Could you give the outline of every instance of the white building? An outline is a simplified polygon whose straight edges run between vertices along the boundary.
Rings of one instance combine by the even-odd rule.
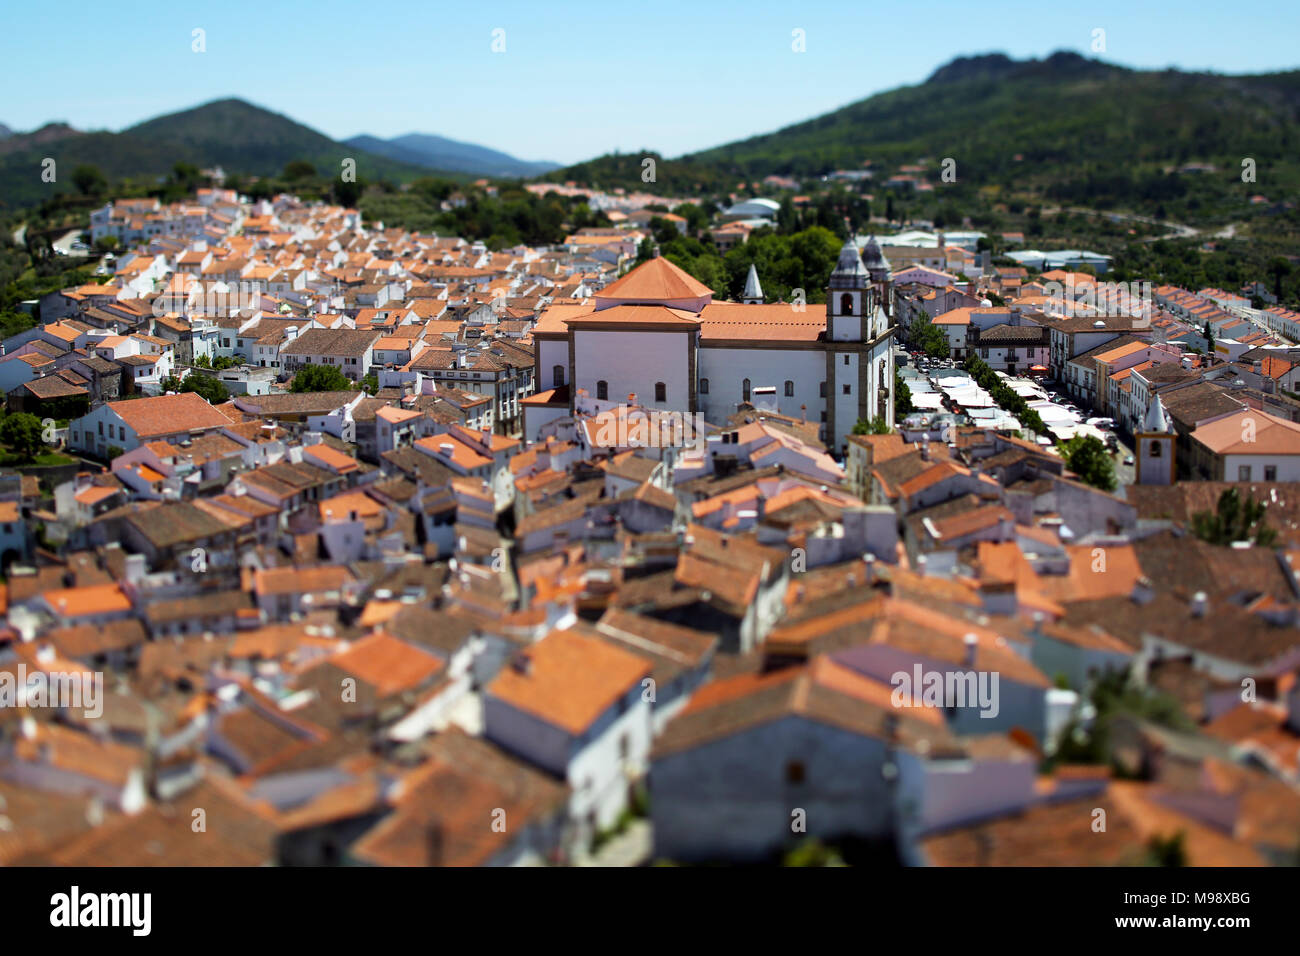
[[[569,815],[577,842],[585,842],[598,830],[611,828],[628,803],[629,784],[647,770],[652,730],[650,699],[642,687],[652,668],[649,660],[572,629],[554,631],[516,656],[487,687],[484,696],[484,735],[494,743],[565,780],[571,789]]]
[[[573,412],[578,388],[601,405],[639,404],[647,408],[703,414],[707,421],[722,422],[742,403],[752,403],[757,388],[775,388],[777,412],[793,417],[813,416],[822,423],[821,436],[836,456],[844,455],[847,436],[859,420],[881,416],[892,425],[894,372],[887,268],[873,242],[868,244],[866,264],[851,241],[841,251],[824,305],[797,303],[761,304],[761,287],[747,284],[746,303],[715,302],[710,289],[662,257],[649,261],[594,295],[594,305],[557,305],[545,311],[534,332],[539,395],[526,403],[525,437],[535,441],[541,422]]]

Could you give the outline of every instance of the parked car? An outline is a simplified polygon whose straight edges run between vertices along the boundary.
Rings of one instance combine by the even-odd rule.
[[[1124,458],[1123,464],[1126,466],[1131,466],[1134,464],[1134,460],[1133,456],[1129,455]]]

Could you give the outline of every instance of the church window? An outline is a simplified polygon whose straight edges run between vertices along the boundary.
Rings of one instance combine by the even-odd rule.
[[[850,364],[850,356],[846,353],[843,357],[843,364],[847,366]]]
[[[751,380],[747,378],[742,381],[742,400],[745,402],[749,402],[751,397]]]
[[[656,403],[662,403],[666,401],[666,385],[662,382],[657,382],[655,385],[655,399]]]
[[[565,383],[565,376],[564,365],[554,365],[552,371],[553,387],[562,387]]]
[[[597,381],[597,400],[608,400],[608,383],[604,380]]]
[[[791,380],[786,380],[784,384],[784,393],[786,397],[794,397],[794,382]]]
[[[708,378],[700,378],[699,390],[700,394],[709,394],[709,382]]]
[[[851,315],[853,311],[853,302],[851,294],[845,293],[841,296],[840,309],[840,313],[843,315]]]
[[[823,381],[819,385],[819,393],[821,398],[827,398],[827,383]]]
[[[847,395],[851,395],[851,384],[843,384],[843,394]]]
[[[1150,444],[1150,449],[1149,453],[1151,458],[1159,458],[1162,454],[1162,449],[1160,441],[1152,441]]]

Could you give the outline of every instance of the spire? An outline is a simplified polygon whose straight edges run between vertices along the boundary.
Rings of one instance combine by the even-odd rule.
[[[746,304],[761,304],[765,301],[755,266],[751,262],[742,296],[742,302]]]
[[[1165,434],[1171,431],[1161,398],[1157,395],[1149,406],[1143,424],[1143,433],[1158,433]]]
[[[852,238],[843,245],[835,267],[830,278],[831,288],[860,288],[865,287],[868,277],[868,271]]]

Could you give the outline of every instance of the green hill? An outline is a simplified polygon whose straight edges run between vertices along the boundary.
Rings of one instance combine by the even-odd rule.
[[[430,174],[427,168],[368,153],[335,141],[287,117],[236,99],[224,99],[156,118],[118,132],[79,132],[61,124],[51,124],[33,133],[12,135],[0,142],[0,208],[13,208],[37,204],[55,192],[72,192],[71,173],[80,164],[94,165],[110,180],[134,179],[147,180],[165,176],[177,162],[185,162],[201,167],[220,165],[228,174],[268,176],[280,174],[289,161],[305,160],[313,164],[321,175],[336,175],[344,158],[355,158],[359,178],[407,182]],[[57,181],[46,184],[41,177],[42,163],[46,157],[56,160]]]
[[[1164,204],[1194,216],[1213,216],[1240,202],[1243,191],[1280,199],[1300,184],[1300,71],[1252,76],[1133,70],[1058,52],[1043,60],[1014,61],[1001,54],[961,58],[940,68],[923,83],[882,93],[778,131],[658,163],[657,189],[682,194],[714,191],[775,173],[807,178],[870,164],[874,172],[890,174],[901,165],[922,162],[934,184],[943,158],[956,160],[957,188],[968,196],[981,187],[1097,206],[1146,208]],[[640,188],[640,159],[647,154],[605,157],[548,174],[542,179]],[[1210,163],[1218,170],[1187,175],[1166,169],[1189,163]],[[1241,181],[1242,159],[1256,161],[1257,183],[1250,185]]]

